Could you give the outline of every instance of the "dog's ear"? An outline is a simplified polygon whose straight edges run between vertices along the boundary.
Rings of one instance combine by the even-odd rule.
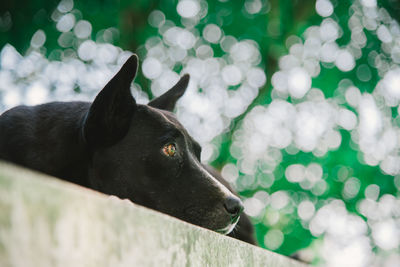
[[[170,111],[174,111],[173,110],[177,101],[184,93],[188,85],[190,77],[189,74],[185,74],[174,86],[162,95],[152,100],[152,101],[148,103],[148,105],[156,108]]]
[[[83,132],[85,140],[90,148],[102,147],[111,145],[122,139],[127,132],[129,128],[132,116],[136,109],[136,103],[130,91],[130,86],[137,72],[138,66],[138,59],[136,55],[132,55],[125,63],[118,72],[106,85],[96,97],[89,110],[84,121]]]

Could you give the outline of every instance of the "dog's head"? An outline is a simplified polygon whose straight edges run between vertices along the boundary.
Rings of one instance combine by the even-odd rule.
[[[86,116],[83,127],[83,134],[91,154],[91,165],[89,177],[91,186],[97,190],[123,198],[128,198],[134,202],[165,213],[197,225],[226,234],[230,232],[235,226],[243,207],[239,199],[213,177],[200,163],[201,147],[188,133],[171,112],[176,102],[184,93],[189,81],[189,75],[184,75],[177,84],[164,94],[153,100],[147,105],[140,105],[136,103],[130,92],[130,85],[136,74],[138,66],[138,58],[134,55],[128,59],[119,72],[115,75],[98,95],[92,104]]]

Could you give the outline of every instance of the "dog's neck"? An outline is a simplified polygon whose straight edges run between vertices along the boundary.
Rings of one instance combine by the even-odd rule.
[[[3,129],[9,129],[4,125],[20,125],[17,135],[13,130],[0,132],[0,159],[16,163],[71,182],[85,186],[89,186],[88,179],[88,171],[90,162],[90,158],[87,147],[82,137],[81,126],[85,115],[90,107],[90,103],[80,102],[72,102],[66,103],[55,102],[32,107],[20,106],[7,112],[2,115],[2,123]]]

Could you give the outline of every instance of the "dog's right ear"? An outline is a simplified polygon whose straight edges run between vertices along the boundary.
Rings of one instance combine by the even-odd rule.
[[[184,93],[185,92],[189,82],[190,77],[188,73],[182,76],[182,77],[174,86],[162,95],[154,99],[148,103],[148,105],[156,108],[170,111],[174,111],[173,110],[177,101]]]
[[[128,130],[130,125],[132,116],[136,109],[136,103],[130,91],[130,86],[137,72],[138,66],[138,59],[136,55],[132,55],[125,63],[118,72],[107,84],[96,97],[89,110],[84,121],[83,130],[84,139],[91,149],[112,145],[124,137]]]

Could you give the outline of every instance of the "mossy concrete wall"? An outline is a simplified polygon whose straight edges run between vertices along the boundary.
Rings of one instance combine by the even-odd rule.
[[[109,266],[243,266],[304,266],[294,260],[189,224],[171,217],[117,198],[109,196],[24,169],[0,162],[0,267],[15,266],[27,267],[68,266],[74,267],[83,266],[94,267]]]

